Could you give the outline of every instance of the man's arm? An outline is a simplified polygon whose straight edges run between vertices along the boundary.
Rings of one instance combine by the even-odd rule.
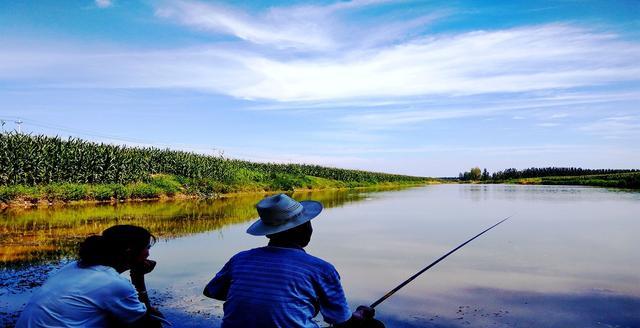
[[[203,294],[207,297],[223,301],[226,301],[228,292],[230,287],[231,278],[230,273],[231,259],[223,267],[209,283],[204,287]]]
[[[385,326],[382,323],[374,319],[375,309],[363,305],[359,306],[355,312],[351,313],[348,306],[340,280],[338,272],[331,265],[330,270],[326,271],[324,275],[321,275],[318,281],[319,286],[318,291],[320,310],[326,322],[331,324],[335,327],[345,328],[358,327],[376,328]]]

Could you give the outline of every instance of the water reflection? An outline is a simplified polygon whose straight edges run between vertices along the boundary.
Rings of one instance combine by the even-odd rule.
[[[254,206],[264,195],[253,194],[244,196],[231,197],[214,200],[126,203],[114,205],[81,206],[38,209],[6,209],[0,216],[0,266],[12,267],[52,261],[71,256],[75,253],[76,245],[88,235],[98,233],[115,224],[132,224],[144,226],[162,239],[169,239],[212,230],[217,230],[227,225],[246,222],[256,217]],[[364,196],[361,192],[333,190],[317,192],[296,192],[291,196],[300,200],[311,198],[321,201],[326,208],[339,206],[347,202],[361,200]]]
[[[307,251],[332,263],[340,273],[351,307],[371,303],[403,280],[460,243],[510,214],[517,213],[515,217],[464,248],[413,282],[377,308],[379,316],[390,327],[412,328],[421,327],[640,327],[640,253],[636,252],[640,245],[636,232],[640,230],[640,194],[599,188],[555,186],[455,185],[439,185],[407,190],[377,193],[348,192],[302,193],[293,196],[299,200],[311,198],[322,201],[327,209],[314,223],[314,234]],[[207,202],[145,203],[48,211],[6,212],[2,218],[2,241],[0,245],[6,265],[15,265],[12,269],[0,270],[0,324],[11,321],[28,297],[33,275],[40,281],[55,265],[32,265],[30,261],[44,261],[50,264],[55,256],[66,257],[72,253],[73,241],[117,223],[133,223],[149,227],[163,239],[152,248],[152,257],[160,263],[147,282],[152,294],[170,319],[182,327],[219,327],[222,303],[201,296],[203,286],[231,256],[239,251],[266,244],[266,238],[246,235],[245,230],[255,216],[254,204],[263,196],[250,196]],[[2,294],[7,282],[14,282],[28,289]],[[21,241],[23,235],[33,239]]]

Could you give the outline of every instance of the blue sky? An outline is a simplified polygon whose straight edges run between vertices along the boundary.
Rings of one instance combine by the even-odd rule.
[[[21,118],[23,132],[76,137],[118,144],[164,147],[259,161],[308,163],[425,176],[453,176],[475,165],[494,171],[511,167],[574,166],[593,168],[639,168],[640,152],[640,1],[386,1],[382,0],[297,2],[147,1],[42,1],[4,1],[0,3],[0,118],[5,120],[4,130],[16,129],[14,121]]]

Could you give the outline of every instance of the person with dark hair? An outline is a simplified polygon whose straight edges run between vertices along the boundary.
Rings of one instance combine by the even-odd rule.
[[[104,230],[101,235],[93,235],[86,238],[80,245],[78,255],[79,259],[70,263],[48,279],[39,290],[34,293],[19,318],[16,327],[120,327],[124,326],[141,327],[161,327],[162,314],[151,306],[146,289],[144,275],[154,270],[156,262],[148,259],[150,249],[157,239],[149,231],[141,227],[130,225],[117,225]],[[131,283],[119,274],[130,269]]]
[[[310,241],[313,230],[310,221],[322,211],[322,204],[315,201],[306,201],[298,202],[283,193],[263,199],[256,206],[260,219],[248,228],[247,233],[258,236],[266,236],[269,240],[268,246],[241,252],[232,257],[206,286],[204,290],[204,296],[224,301],[222,328],[319,327],[313,319],[318,313],[322,314],[324,321],[336,327],[385,327],[382,323],[374,318],[374,309],[361,305],[353,314],[349,308],[340,281],[340,277],[333,265],[321,259],[308,254],[304,250]]]

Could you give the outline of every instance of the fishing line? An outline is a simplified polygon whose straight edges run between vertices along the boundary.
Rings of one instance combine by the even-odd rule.
[[[426,271],[450,255],[470,242],[498,225],[502,223],[510,218],[516,214],[514,214],[509,216],[490,227],[458,246],[441,257],[409,278],[393,289],[386,294],[382,297],[370,305],[370,308],[374,308],[409,283]]]

